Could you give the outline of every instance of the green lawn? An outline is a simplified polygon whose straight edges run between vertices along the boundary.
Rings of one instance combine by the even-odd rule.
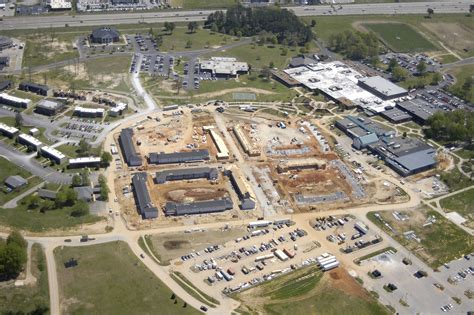
[[[342,270],[337,270],[338,274],[343,276],[345,280],[341,280],[336,277],[332,280],[329,273],[324,274],[315,267],[307,267],[283,276],[237,295],[237,298],[243,302],[239,309],[244,313],[252,314],[256,313],[269,314],[366,314],[388,314],[387,310],[381,305],[370,295],[365,293],[364,289]],[[339,288],[334,285],[338,281],[344,281],[351,291]],[[246,297],[252,299],[256,298],[265,300],[257,305],[253,303],[246,303]],[[361,290],[357,295],[352,292]]]
[[[35,232],[40,232],[55,229],[60,229],[64,230],[84,224],[93,223],[102,220],[102,218],[92,215],[87,215],[80,217],[71,217],[72,207],[67,207],[52,210],[42,213],[37,209],[28,209],[28,208],[23,199],[16,208],[8,209],[0,209],[0,224],[12,227],[13,228]]]
[[[433,268],[437,268],[443,264],[458,258],[465,254],[474,251],[474,238],[458,227],[453,223],[446,219],[436,212],[425,208],[421,208],[417,210],[417,215],[411,213],[410,217],[417,217],[417,219],[410,218],[408,221],[396,221],[390,212],[379,212],[383,219],[395,229],[396,233],[390,231],[374,216],[374,212],[369,212],[367,216],[370,220],[376,224],[397,240],[398,242],[424,261]],[[402,234],[407,231],[414,231],[421,240],[420,244],[414,240],[407,240]],[[422,226],[430,215],[436,217],[436,222],[426,227]]]
[[[446,172],[441,173],[441,180],[449,187],[450,191],[454,191],[470,186],[474,184],[474,181],[469,178],[465,176],[456,168]]]
[[[210,30],[202,28],[202,24],[200,24],[200,28],[193,33],[189,33],[186,26],[176,27],[171,35],[165,33],[162,27],[152,28],[157,35],[162,35],[163,42],[159,49],[166,52],[175,51],[197,50],[207,48],[217,47],[232,43],[241,39],[223,34],[210,32]],[[187,42],[191,41],[191,46],[187,48]]]
[[[126,243],[120,241],[105,244],[82,247],[72,247],[56,248],[55,253],[57,265],[60,299],[62,303],[67,303],[67,307],[61,311],[68,314],[180,314],[200,314],[190,306],[183,308],[183,301],[179,299],[176,305],[171,298],[172,292],[144,266],[141,262],[131,251]],[[78,266],[67,270],[63,264],[71,258],[78,259]]]
[[[238,4],[238,0],[171,0],[171,6],[174,7],[178,7],[186,9],[201,9],[222,8],[226,8],[230,6]]]
[[[216,56],[234,57],[241,61],[247,62],[255,72],[257,71],[265,66],[269,66],[272,61],[275,68],[284,69],[288,64],[291,57],[299,53],[297,48],[293,48],[293,50],[288,49],[287,55],[282,55],[282,45],[259,45],[252,43],[232,48],[225,51],[217,52],[208,54],[207,57]]]
[[[54,143],[51,141],[44,135],[45,129],[46,128],[42,127],[29,126],[24,125],[18,128],[21,132],[28,134],[29,134],[30,129],[35,128],[39,129],[39,134],[34,137],[36,138],[42,142],[47,145],[50,145]],[[11,117],[7,116],[9,117],[0,117],[0,122],[6,124],[10,126],[15,126],[15,117]],[[4,140],[8,143],[12,144],[15,140],[7,138],[9,139]]]
[[[442,37],[446,34],[440,34],[432,31],[425,26],[427,22],[443,25],[442,23],[455,23],[468,30],[473,28],[472,18],[462,14],[436,14],[430,19],[426,19],[425,14],[419,15],[412,14],[404,15],[376,15],[354,16],[311,16],[302,18],[305,22],[310,23],[314,18],[316,25],[313,29],[317,37],[324,41],[328,40],[330,36],[346,30],[350,30],[354,27],[360,29],[356,24],[371,22],[375,23],[380,22],[388,22],[408,24],[421,32],[430,40],[432,44],[441,41],[449,46],[450,36]],[[465,53],[460,47],[454,47],[457,53],[465,57],[471,56],[473,51]]]
[[[42,180],[39,178],[34,176],[30,173],[4,158],[0,156],[0,181],[2,188],[0,191],[0,205],[2,205],[6,202],[16,197],[25,191],[32,187],[39,184]],[[4,183],[6,178],[13,175],[19,175],[28,180],[28,184],[22,188],[7,193],[3,191]],[[0,217],[2,212],[7,210],[0,210]]]
[[[468,222],[469,227],[471,223],[474,223],[474,189],[470,189],[461,193],[456,194],[450,197],[445,198],[440,200],[440,205],[446,212],[455,211],[462,215]]]
[[[45,314],[45,312],[49,313],[49,295],[48,278],[45,257],[42,247],[38,244],[34,244],[32,248],[31,255],[32,263],[31,268],[33,276],[38,280],[34,285],[15,287],[13,284],[4,286],[5,285],[0,286],[0,314]]]
[[[474,65],[464,65],[464,66],[451,69],[449,72],[457,78],[456,83],[450,87],[450,91],[454,94],[462,98],[466,99],[470,102],[474,102],[474,89],[472,88],[468,91],[463,91],[462,87],[466,79],[466,78],[474,76]]]
[[[424,37],[411,26],[406,24],[398,23],[368,23],[364,24],[364,27],[374,32],[381,40],[385,44],[394,51],[399,52],[421,52],[435,50],[436,48],[431,42]]]
[[[182,274],[179,272],[175,272],[171,274],[171,276],[184,290],[204,304],[210,305],[211,307],[215,307],[215,304],[219,306],[220,302],[203,292],[198,288],[189,280]],[[187,284],[187,285],[181,283],[183,282]],[[197,291],[200,295],[196,294]]]

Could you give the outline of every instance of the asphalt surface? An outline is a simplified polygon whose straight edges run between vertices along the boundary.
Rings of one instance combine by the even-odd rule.
[[[4,157],[13,163],[48,182],[51,182],[59,184],[70,184],[72,180],[72,174],[61,173],[54,170],[49,167],[44,167],[41,165],[33,158],[37,153],[33,153],[29,155],[24,154],[17,151],[13,151],[11,147],[4,143],[0,141],[0,156]]]
[[[109,13],[99,14],[77,15],[51,16],[52,15],[24,17],[5,17],[0,23],[0,29],[33,29],[57,27],[74,26],[110,25],[125,24],[153,23],[172,22],[203,21],[206,17],[215,10],[202,10],[200,11],[173,11],[153,12],[121,13]],[[335,4],[334,8],[329,5],[308,6],[294,7],[289,8],[298,16],[346,15],[389,14],[426,14],[428,8],[432,8],[435,13],[467,13],[472,2],[468,0],[461,0],[459,1],[425,2],[399,3],[354,4],[339,6]]]

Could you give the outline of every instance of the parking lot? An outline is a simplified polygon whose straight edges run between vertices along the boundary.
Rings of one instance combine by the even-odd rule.
[[[457,268],[454,266],[449,269],[442,270],[438,273],[428,270],[423,270],[415,261],[412,257],[405,257],[398,252],[389,251],[361,262],[361,268],[371,275],[366,274],[360,275],[363,279],[368,289],[373,290],[384,296],[393,305],[400,305],[400,299],[407,303],[407,313],[418,313],[433,314],[443,312],[464,313],[472,309],[472,304],[463,292],[470,286],[472,291],[472,274],[466,274],[466,279],[459,285],[451,285],[446,280],[448,274],[456,274],[456,269],[468,269],[466,259],[462,259],[461,265]],[[452,297],[461,298],[461,304],[457,304]]]
[[[325,217],[323,216],[315,219],[311,224],[316,231],[320,232],[322,237],[324,237],[329,241],[338,245],[341,252],[348,254],[356,252],[359,250],[367,248],[382,242],[382,238],[369,229],[362,221],[355,220],[348,216],[329,216]]]
[[[284,221],[287,223],[275,224],[260,228],[250,229],[244,235],[224,244],[217,244],[207,247],[204,251],[192,252],[183,256],[172,262],[174,269],[182,273],[203,291],[209,291],[211,286],[213,290],[226,294],[249,288],[261,282],[270,280],[280,274],[286,273],[303,266],[317,263],[317,257],[325,253],[319,243],[310,239],[305,230],[298,228],[288,221]]]

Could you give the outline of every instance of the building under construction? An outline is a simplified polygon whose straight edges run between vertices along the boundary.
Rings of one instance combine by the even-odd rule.
[[[211,137],[217,149],[217,159],[228,159],[229,157],[229,151],[225,143],[220,135],[215,131],[211,128],[208,129],[208,130]]]
[[[260,156],[261,152],[252,144],[244,133],[240,125],[239,126],[238,124],[233,127],[233,131],[236,137],[243,149],[245,153],[249,155],[250,156]]]
[[[167,202],[164,207],[165,215],[170,216],[174,216],[191,215],[213,213],[217,212],[221,212],[233,209],[233,201],[229,198],[222,198],[224,199],[219,199],[204,201],[198,201],[190,203],[185,203]]]
[[[241,203],[240,208],[243,210],[250,210],[255,208],[256,203],[256,199],[248,183],[244,178],[243,175],[237,167],[234,166],[226,170],[226,174],[230,179],[231,183],[238,196]]]
[[[277,171],[280,173],[285,172],[292,170],[313,169],[325,169],[326,167],[326,161],[321,159],[315,158],[299,158],[301,159],[297,159],[285,160],[279,163],[277,167]]]

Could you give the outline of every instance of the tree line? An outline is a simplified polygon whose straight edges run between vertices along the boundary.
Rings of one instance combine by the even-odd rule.
[[[449,112],[439,111],[434,114],[427,120],[426,124],[428,128],[425,129],[425,133],[427,137],[438,140],[454,142],[464,142],[471,145],[474,137],[474,113],[463,110],[454,110],[456,111]]]
[[[263,32],[269,32],[275,35],[278,43],[293,46],[303,46],[314,38],[310,27],[306,25],[291,11],[277,7],[248,8],[238,5],[229,8],[225,14],[223,11],[217,11],[209,15],[205,23],[205,27],[209,28],[213,31],[227,34],[233,36],[243,36],[248,37],[257,35]]]

